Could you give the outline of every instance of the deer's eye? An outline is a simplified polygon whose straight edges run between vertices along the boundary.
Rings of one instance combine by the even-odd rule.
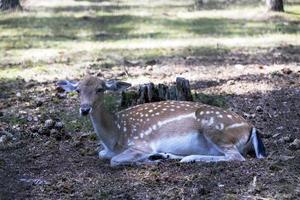
[[[103,88],[97,88],[96,91],[96,93],[104,92],[105,89]]]
[[[75,91],[79,94],[80,93],[80,89],[76,89]]]

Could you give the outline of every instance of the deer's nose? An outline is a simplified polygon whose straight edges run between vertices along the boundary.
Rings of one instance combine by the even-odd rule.
[[[84,104],[80,106],[80,114],[83,116],[88,115],[92,110],[92,109],[91,105],[85,104]]]

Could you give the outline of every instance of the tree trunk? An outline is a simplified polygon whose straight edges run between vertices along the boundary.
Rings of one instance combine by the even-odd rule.
[[[266,4],[269,11],[273,11],[284,12],[283,0],[266,0]]]
[[[4,10],[17,9],[21,8],[19,0],[0,0],[0,10]]]

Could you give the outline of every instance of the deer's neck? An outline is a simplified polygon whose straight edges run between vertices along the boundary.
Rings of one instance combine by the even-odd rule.
[[[97,135],[102,142],[105,147],[112,151],[115,151],[118,145],[120,137],[120,135],[114,122],[114,115],[106,109],[101,106],[99,106],[96,110],[95,109],[91,115],[90,115],[92,123]]]

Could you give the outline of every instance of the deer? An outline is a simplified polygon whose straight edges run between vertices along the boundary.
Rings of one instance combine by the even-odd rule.
[[[114,113],[109,111],[105,106],[104,97],[108,91],[122,91],[131,85],[118,81],[106,81],[94,76],[87,76],[79,82],[64,81],[60,81],[56,84],[67,92],[74,91],[78,91],[80,98],[80,115],[85,116],[89,115],[98,139],[102,144],[104,149],[98,153],[99,158],[104,159],[110,159],[110,166],[129,165],[135,165],[159,162],[165,159],[176,159],[183,163],[200,162],[239,161],[246,161],[245,156],[252,153],[259,159],[266,157],[266,151],[259,132],[253,125],[237,114],[231,111],[197,102],[183,101],[162,101],[137,105]]]

